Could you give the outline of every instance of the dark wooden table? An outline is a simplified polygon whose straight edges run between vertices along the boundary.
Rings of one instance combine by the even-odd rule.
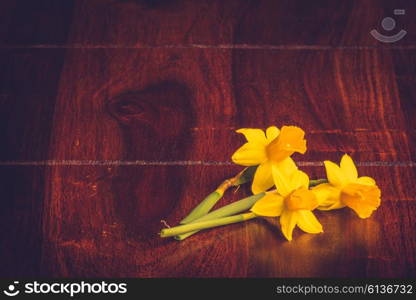
[[[1,276],[200,277],[414,277],[416,273],[416,76],[416,1],[347,0],[291,1],[147,1],[131,0],[21,1],[5,0],[0,2],[0,188]],[[360,220],[348,209],[317,214],[324,227],[324,234],[312,235],[296,230],[292,243],[284,240],[275,220],[257,220],[202,232],[182,242],[158,238],[157,233],[162,227],[161,218],[173,225],[223,180],[242,169],[230,164],[230,155],[244,140],[233,130],[243,127],[264,128],[273,124],[280,126],[287,124],[299,125],[307,131],[308,153],[294,156],[301,168],[314,177],[324,177],[322,161],[326,159],[338,161],[343,153],[349,153],[358,164],[359,173],[375,177],[382,191],[382,205],[370,219]],[[387,16],[395,17],[397,24],[393,34],[403,28],[408,32],[403,40],[387,45],[376,40],[368,33],[374,28],[384,33],[380,21]],[[219,206],[249,195],[249,188],[244,187],[235,192],[229,192]],[[393,9],[406,9],[406,15],[394,16]]]

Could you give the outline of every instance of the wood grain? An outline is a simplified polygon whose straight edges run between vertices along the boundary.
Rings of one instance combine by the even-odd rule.
[[[0,6],[3,16],[0,32],[0,70],[1,131],[5,141],[0,153],[1,189],[3,193],[1,267],[1,276],[96,277],[410,277],[416,276],[415,203],[416,154],[415,149],[415,43],[416,25],[410,13],[415,4],[410,1],[319,1],[316,5],[307,1],[198,1],[78,0],[52,4],[47,0],[26,8],[22,2],[5,1]],[[324,226],[325,234],[311,235],[295,231],[294,242],[285,242],[274,219],[257,220],[202,232],[182,242],[158,238],[162,218],[173,226],[224,179],[237,173],[242,168],[230,164],[230,156],[244,139],[233,131],[242,127],[264,128],[272,124],[292,124],[300,126],[307,132],[308,153],[294,157],[311,177],[324,177],[322,161],[326,159],[338,161],[343,153],[349,153],[357,161],[360,174],[374,176],[382,190],[382,205],[372,218],[363,221],[347,210],[316,214]],[[390,45],[377,43],[368,33],[383,17],[391,14],[393,8],[405,8],[409,13],[397,23],[409,32],[404,40]],[[249,195],[249,187],[244,187],[236,192],[229,192],[219,205],[223,205]]]

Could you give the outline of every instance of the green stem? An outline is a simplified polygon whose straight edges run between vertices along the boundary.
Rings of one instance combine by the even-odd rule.
[[[180,224],[187,224],[207,214],[212,208],[222,197],[224,193],[229,187],[233,186],[237,186],[252,180],[256,167],[250,167],[246,168],[234,177],[226,180],[213,192],[203,199],[201,203],[194,208],[184,219],[180,221]]]
[[[261,198],[266,194],[264,193],[261,193],[254,195],[235,202],[223,207],[213,211],[210,213],[187,224],[199,223],[200,222],[231,216],[240,213],[249,209]],[[179,240],[183,240],[190,236],[194,234],[199,231],[193,231],[175,236],[175,239]]]
[[[314,180],[310,180],[309,183],[309,187],[313,187],[320,184],[324,183],[328,183],[328,180],[326,179],[318,179]]]
[[[179,235],[187,232],[216,227],[236,223],[252,219],[258,216],[253,213],[245,213],[237,215],[221,218],[200,222],[177,226],[176,227],[168,228],[163,229],[160,234],[161,237],[169,237]]]
[[[222,198],[223,194],[219,192],[216,190],[203,199],[202,202],[193,209],[184,219],[180,221],[180,224],[187,224],[203,216]]]

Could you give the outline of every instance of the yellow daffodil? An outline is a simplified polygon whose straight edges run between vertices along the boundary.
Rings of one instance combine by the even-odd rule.
[[[318,201],[314,193],[308,189],[309,185],[309,178],[303,171],[296,170],[289,176],[281,172],[278,167],[272,165],[272,171],[274,183],[277,187],[277,191],[266,192],[266,195],[255,203],[251,210],[255,215],[262,216],[273,217],[280,216],[281,229],[287,240],[291,241],[293,230],[297,224],[303,231],[310,233],[318,233],[323,232],[322,226],[312,212],[318,205]]]
[[[252,192],[256,194],[270,189],[273,185],[272,166],[289,176],[297,168],[294,162],[290,157],[294,152],[298,152],[304,154],[306,150],[306,141],[304,138],[304,131],[298,127],[294,126],[283,126],[280,131],[276,126],[270,126],[265,132],[260,129],[249,129],[245,128],[237,130],[236,132],[243,134],[248,141],[233,154],[232,159],[234,163],[245,166],[258,166],[253,179],[252,186]]]
[[[369,177],[358,177],[358,173],[355,164],[349,155],[345,154],[341,159],[340,166],[330,161],[324,162],[329,183],[318,185],[312,189],[317,196],[319,203],[318,209],[327,210],[342,208],[348,206],[356,212],[360,218],[367,218],[379,207],[380,203],[381,192],[373,178]]]

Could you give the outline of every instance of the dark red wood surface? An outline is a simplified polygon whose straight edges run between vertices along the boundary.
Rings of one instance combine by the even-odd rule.
[[[5,276],[96,277],[414,277],[416,273],[416,122],[416,6],[414,1],[305,1],[169,1],[105,0],[45,1],[1,1],[0,7],[0,132],[3,140],[0,155],[1,220],[0,275]],[[324,234],[312,235],[296,231],[292,242],[285,241],[275,220],[256,220],[202,232],[182,242],[158,237],[162,219],[173,225],[223,180],[236,174],[242,168],[230,164],[230,156],[244,139],[233,131],[242,127],[264,128],[273,124],[279,126],[290,124],[301,126],[307,133],[308,153],[294,156],[302,169],[315,178],[324,176],[323,159],[339,160],[343,153],[349,153],[357,163],[360,174],[375,177],[382,191],[382,205],[370,219],[361,220],[348,210],[316,213],[324,228]],[[391,16],[394,8],[406,9],[406,16],[396,16],[398,28],[404,28],[409,32],[403,40],[393,44],[383,44],[372,38],[368,31],[379,27],[384,16]],[[235,192],[229,191],[218,206],[249,196],[249,187],[244,187]]]

